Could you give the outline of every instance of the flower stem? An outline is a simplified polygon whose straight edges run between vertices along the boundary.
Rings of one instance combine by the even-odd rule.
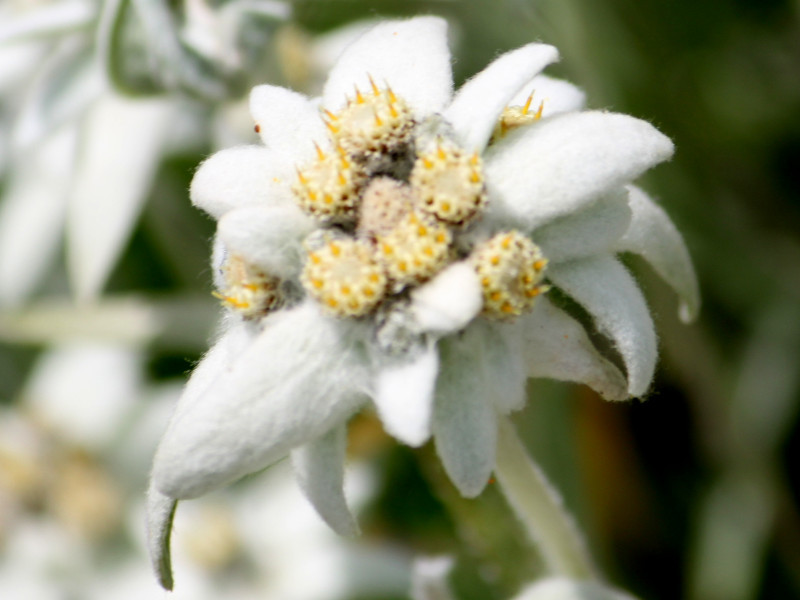
[[[554,573],[577,579],[596,579],[598,574],[589,554],[584,540],[571,516],[566,512],[560,495],[547,480],[541,468],[532,460],[518,436],[514,425],[505,417],[500,417],[495,474],[505,496],[525,526],[531,538],[537,545],[550,571]]]

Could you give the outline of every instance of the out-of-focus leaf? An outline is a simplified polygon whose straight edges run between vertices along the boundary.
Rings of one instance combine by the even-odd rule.
[[[691,563],[690,598],[697,600],[751,600],[757,597],[758,586],[765,556],[765,549],[774,516],[775,498],[765,477],[740,471],[715,484],[700,511],[700,527]]]
[[[169,131],[168,123],[175,106],[164,99],[130,100],[109,93],[100,99],[90,112],[85,126],[75,183],[70,198],[67,226],[67,251],[69,272],[75,294],[80,300],[92,299],[100,292],[138,217],[160,159],[163,142]]]
[[[47,51],[44,44],[29,41],[24,43],[0,47],[0,64],[4,65],[0,71],[0,93],[3,97],[3,103],[2,110],[4,111],[8,108],[7,104],[17,96],[17,92],[24,86],[24,82],[41,62]]]
[[[632,596],[610,588],[597,582],[572,580],[566,578],[552,577],[540,581],[524,589],[519,595],[515,596],[513,600],[637,600]]]
[[[166,90],[181,90],[205,99],[218,100],[227,97],[227,85],[212,65],[182,45],[178,35],[176,23],[166,3],[159,0],[110,0],[106,5],[98,32],[98,46],[101,59],[111,82],[117,90],[128,95],[147,95]]]
[[[26,153],[16,156],[10,168],[11,175],[0,208],[0,304],[17,304],[29,296],[46,272],[59,245],[66,207],[66,200],[74,165],[77,128],[73,124],[57,132]]]
[[[206,98],[219,100],[226,96],[226,87],[217,73],[212,72],[210,65],[204,64],[197,55],[189,52],[182,45],[178,36],[177,26],[173,17],[168,8],[167,3],[162,0],[130,0],[140,21],[147,41],[147,46],[160,71],[158,75],[163,85],[169,89],[179,88]]]
[[[453,567],[454,559],[448,556],[438,556],[436,557],[425,557],[416,559],[413,564],[411,596],[413,600],[453,600],[454,598],[448,583],[448,578]]]
[[[86,0],[61,0],[60,2],[46,3],[34,9],[22,12],[16,17],[12,16],[8,10],[0,13],[1,18],[0,25],[0,45],[15,43],[22,41],[59,35],[87,27],[95,17],[95,10],[94,3]]]
[[[153,343],[161,347],[183,351],[198,351],[207,346],[211,330],[217,320],[218,308],[209,299],[194,297],[177,297],[159,301],[149,301],[135,297],[118,297],[95,304],[75,305],[65,299],[42,301],[25,308],[0,311],[0,340],[13,343],[38,344],[49,344],[82,340],[135,345]]]
[[[754,333],[747,346],[738,372],[739,376],[731,407],[731,415],[734,440],[743,444],[740,451],[747,454],[757,454],[768,461],[773,453],[778,452],[794,420],[800,398],[800,368],[800,306],[792,299],[784,299],[779,302],[766,306],[756,325]]]
[[[797,411],[800,352],[800,311],[795,302],[784,300],[765,306],[745,349],[729,413],[729,450],[724,474],[713,485],[703,502],[699,515],[692,565],[691,592],[696,600],[750,600],[757,597],[769,535],[776,518],[780,482],[776,477],[775,460]]]
[[[47,351],[38,360],[22,394],[22,400],[43,423],[70,441],[84,448],[100,451],[114,443],[140,394],[143,357],[142,353],[134,349],[113,344],[78,343],[60,345]]]
[[[90,48],[84,39],[77,38],[69,38],[58,44],[38,68],[20,103],[20,110],[16,119],[13,135],[13,144],[17,150],[31,147],[63,123],[76,117],[101,93],[103,84]]]

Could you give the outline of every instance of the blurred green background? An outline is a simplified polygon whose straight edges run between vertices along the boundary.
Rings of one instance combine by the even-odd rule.
[[[456,82],[461,82],[502,52],[536,39],[558,46],[562,61],[547,72],[573,81],[587,92],[589,107],[627,113],[650,121],[676,142],[676,158],[647,175],[642,184],[660,201],[685,237],[700,279],[704,305],[698,322],[688,327],[677,322],[675,297],[643,265],[631,260],[655,315],[663,357],[649,399],[622,404],[605,403],[585,388],[542,381],[530,382],[530,403],[515,419],[526,440],[587,533],[598,560],[613,583],[645,599],[746,600],[800,597],[800,496],[798,407],[800,388],[800,3],[787,0],[540,0],[406,1],[309,0],[293,3],[294,17],[271,37],[263,53],[286,53],[291,44],[359,19],[427,13],[445,16],[451,23]],[[496,489],[491,488],[475,501],[462,500],[443,475],[430,447],[414,452],[387,440],[366,416],[353,424],[353,450],[381,467],[381,489],[361,519],[366,538],[387,541],[423,553],[451,553],[457,555],[455,586],[461,599],[507,598],[540,567]],[[166,157],[160,164],[141,216],[105,289],[107,299],[138,298],[167,317],[167,324],[146,340],[148,377],[156,382],[182,377],[203,352],[215,318],[207,256],[214,224],[190,206],[186,191],[196,164],[213,149],[207,141]],[[66,308],[47,332],[17,326],[68,294],[62,258],[27,307],[5,309],[0,325],[0,399],[9,405],[19,396],[29,369],[47,342],[82,328],[82,321]],[[261,80],[285,85],[293,75],[284,61],[232,84],[228,93],[240,93]]]

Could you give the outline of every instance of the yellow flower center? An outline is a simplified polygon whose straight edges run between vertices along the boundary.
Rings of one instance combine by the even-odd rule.
[[[419,209],[452,226],[461,226],[466,224],[479,214],[487,204],[482,165],[482,161],[477,153],[467,154],[460,148],[450,145],[445,146],[439,145],[434,149],[418,156],[411,174],[410,183],[419,200]]]
[[[498,235],[472,250],[455,244],[458,234],[479,217],[488,202],[482,160],[478,153],[469,153],[444,136],[431,143],[422,129],[418,129],[408,105],[388,88],[380,89],[371,81],[372,91],[364,94],[359,89],[340,112],[322,111],[330,134],[330,147],[337,149],[327,154],[317,147],[317,160],[298,170],[298,181],[293,188],[297,202],[308,213],[320,220],[320,229],[307,240],[308,258],[301,277],[302,286],[331,314],[342,317],[360,317],[371,313],[384,303],[404,299],[403,291],[431,279],[450,263],[469,254],[484,288],[484,315],[494,318],[510,318],[532,307],[535,297],[546,288],[540,284],[546,263],[536,246],[515,230]],[[518,121],[536,120],[541,112],[529,114],[530,98],[524,107],[502,113],[511,128]]]
[[[292,187],[295,197],[300,207],[309,214],[325,222],[339,222],[354,218],[354,214],[357,207],[360,188],[366,180],[366,175],[362,169],[348,160],[343,152],[325,153],[317,145],[317,160],[301,169],[298,169],[298,182]]]
[[[483,290],[484,302],[483,314],[488,317],[498,319],[509,319],[519,315],[533,307],[536,297],[547,290],[547,286],[541,284],[547,262],[536,245],[518,231],[501,232],[477,246],[471,256]]]
[[[390,88],[380,89],[370,77],[371,91],[364,94],[356,87],[354,98],[349,99],[346,106],[336,114],[325,111],[326,123],[335,144],[341,146],[345,152],[357,161],[362,162],[369,160],[372,155],[391,155],[410,143],[412,130],[415,124],[411,110],[403,99],[396,96]]]
[[[233,255],[228,257],[222,267],[225,283],[224,290],[214,293],[225,305],[235,310],[245,319],[256,318],[262,316],[279,305],[282,299],[279,288],[280,281],[276,278],[271,277],[253,265],[248,264],[239,256]]]
[[[386,235],[377,237],[377,245],[381,263],[385,266],[387,273],[399,289],[410,283],[420,283],[428,279],[444,267],[451,256],[450,247],[452,236],[447,227],[420,213],[411,212],[402,218],[393,230]]]
[[[376,260],[371,245],[363,241],[345,238],[330,241],[320,249],[310,253],[302,275],[302,282],[306,290],[322,304],[328,312],[338,316],[358,317],[368,313],[385,297],[387,281],[382,269]]]

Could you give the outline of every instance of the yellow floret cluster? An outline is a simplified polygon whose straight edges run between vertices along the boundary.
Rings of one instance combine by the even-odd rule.
[[[407,145],[415,123],[410,109],[404,100],[396,96],[390,88],[380,89],[370,77],[371,91],[363,94],[358,88],[354,88],[354,97],[349,99],[345,107],[336,114],[326,110],[323,114],[334,145],[340,147],[357,161],[362,163],[375,156],[386,156],[397,152]]]
[[[228,307],[234,309],[245,319],[251,319],[261,317],[281,303],[280,283],[277,278],[271,277],[253,265],[245,262],[242,258],[236,255],[227,256],[222,266],[224,286],[220,291],[214,294]]]
[[[350,161],[342,152],[325,154],[317,145],[317,161],[297,170],[298,180],[293,187],[293,192],[298,203],[304,211],[324,222],[341,222],[353,218],[358,205],[358,195],[366,177],[364,170]]]
[[[468,223],[483,210],[486,204],[486,195],[481,160],[477,153],[468,154],[455,145],[439,146],[418,156],[411,174],[411,185],[418,191],[421,209],[442,221],[454,226],[461,226]]]
[[[492,135],[492,142],[501,138],[510,131],[517,128],[534,123],[541,118],[544,108],[544,101],[540,102],[538,107],[535,111],[531,111],[531,107],[534,95],[533,91],[527,99],[524,105],[520,106],[509,106],[504,109]]]
[[[316,160],[298,166],[298,179],[292,190],[299,206],[319,223],[323,243],[308,244],[308,256],[300,279],[304,289],[331,314],[342,317],[360,317],[374,313],[382,304],[406,297],[406,291],[430,279],[455,260],[470,260],[484,283],[485,301],[484,316],[505,319],[531,307],[534,297],[544,289],[540,284],[545,263],[535,245],[521,234],[507,231],[470,250],[469,244],[456,243],[478,221],[488,202],[481,155],[465,151],[450,137],[425,136],[424,144],[416,135],[418,126],[406,102],[387,87],[382,89],[370,80],[372,91],[365,93],[356,89],[355,94],[337,114],[324,110],[322,116],[330,135],[317,150]],[[498,265],[491,262],[497,254]]]
[[[525,236],[516,231],[501,232],[480,244],[473,251],[471,259],[479,276],[484,298],[483,314],[490,317],[501,319],[513,318],[532,308],[536,297],[548,289],[541,283],[547,261],[542,255],[538,247]]]
[[[381,266],[375,259],[373,249],[364,241],[352,239],[331,240],[320,249],[310,253],[302,277],[302,282],[309,294],[321,302],[329,311],[342,316],[359,317],[371,311],[384,298],[387,281]]]
[[[452,236],[446,226],[417,212],[409,212],[389,234],[377,237],[380,259],[392,281],[400,285],[423,282],[443,268],[449,261]]]

